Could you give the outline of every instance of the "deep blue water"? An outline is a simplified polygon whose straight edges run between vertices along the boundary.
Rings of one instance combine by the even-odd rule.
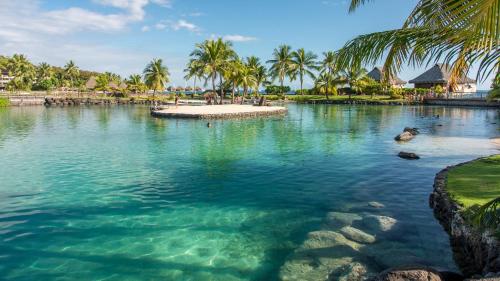
[[[289,279],[290,269],[311,270],[311,276],[326,266],[333,268],[347,260],[359,262],[374,272],[388,267],[410,262],[454,269],[447,236],[434,218],[427,202],[432,186],[434,174],[444,167],[498,151],[490,139],[499,135],[499,112],[495,110],[460,108],[420,107],[290,105],[287,117],[237,120],[212,121],[212,128],[207,128],[206,121],[157,119],[150,116],[147,108],[138,106],[49,108],[29,107],[0,109],[0,280],[264,280]],[[346,252],[335,248],[312,252],[303,260],[297,260],[297,253],[311,242],[310,231],[339,231],[325,228],[325,219],[330,212],[345,212],[362,216],[383,215],[396,219],[398,228],[377,236],[375,244],[362,245]],[[392,138],[406,126],[419,127],[422,134],[406,144],[396,143]],[[423,159],[416,161],[402,160],[395,155],[402,150],[417,152]],[[368,205],[371,200],[386,206],[377,210]],[[372,234],[371,229],[360,227],[363,231]]]

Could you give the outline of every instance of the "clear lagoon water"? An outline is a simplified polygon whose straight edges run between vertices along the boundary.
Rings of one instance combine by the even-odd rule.
[[[28,107],[0,109],[0,280],[279,280],[285,264],[294,264],[295,253],[308,238],[308,233],[323,229],[329,212],[348,212],[361,215],[374,214],[396,218],[398,227],[393,234],[377,236],[377,241],[354,253],[345,254],[375,271],[410,262],[456,270],[446,235],[427,206],[434,175],[445,166],[499,152],[490,139],[500,135],[499,110],[433,107],[289,105],[289,114],[285,117],[237,120],[211,121],[213,127],[207,128],[207,121],[162,119],[151,118],[146,107],[138,106],[48,108]],[[422,134],[409,143],[396,143],[392,138],[406,126],[419,127]],[[320,264],[330,254],[343,257],[344,251],[334,249],[307,257]],[[402,160],[395,155],[402,150],[416,152],[423,158],[417,161]],[[376,209],[367,204],[372,200],[386,206]],[[319,266],[307,261],[309,270]]]

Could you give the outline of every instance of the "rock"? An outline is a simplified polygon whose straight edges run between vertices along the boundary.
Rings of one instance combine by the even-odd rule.
[[[412,140],[415,136],[411,133],[409,132],[404,132],[400,134],[395,137],[395,140],[398,141],[408,141]]]
[[[403,151],[398,154],[398,157],[409,160],[417,160],[421,158],[417,155],[417,154],[409,152],[403,152]]]
[[[349,240],[339,233],[332,231],[315,231],[308,234],[307,240],[298,248],[294,252],[288,259],[282,267],[280,271],[280,280],[302,280],[306,281],[327,280],[331,272],[338,271],[339,269],[352,263],[354,259],[360,255],[359,251],[364,245]]]
[[[376,239],[375,238],[374,236],[364,232],[363,231],[353,227],[349,226],[344,226],[340,231],[344,236],[351,240],[361,243],[367,244],[374,243]]]
[[[374,278],[370,279],[370,281],[445,281],[441,277],[438,271],[428,268],[402,268],[398,269],[390,269],[383,272]]]
[[[373,202],[369,202],[368,205],[371,207],[379,209],[377,208],[383,208],[386,206],[383,204],[378,202],[372,201]]]
[[[352,225],[353,222],[362,220],[362,218],[360,215],[353,213],[333,212],[329,212],[326,218],[326,222],[327,226],[335,228],[339,228],[347,225],[348,226]]]
[[[329,281],[358,281],[365,280],[367,275],[368,275],[368,271],[366,267],[362,264],[357,262],[354,262],[354,263],[346,265],[342,267],[338,270],[331,273],[328,278]]]
[[[363,220],[363,224],[376,232],[381,232],[379,231],[385,232],[391,230],[397,222],[397,220],[393,218],[387,216],[371,215],[367,215]]]
[[[420,133],[418,129],[419,128],[415,128],[405,127],[403,131],[406,132],[408,132],[415,136],[419,134]]]

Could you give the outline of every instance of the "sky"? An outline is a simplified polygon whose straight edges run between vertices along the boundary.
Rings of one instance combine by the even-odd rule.
[[[34,63],[46,62],[60,67],[72,58],[81,69],[116,72],[124,77],[141,72],[148,62],[155,58],[162,58],[171,73],[171,86],[187,86],[183,71],[195,44],[207,39],[220,37],[232,42],[236,51],[243,57],[253,55],[260,57],[264,62],[270,59],[274,48],[282,44],[290,44],[294,49],[303,48],[319,55],[326,51],[339,49],[349,40],[366,33],[399,28],[418,0],[381,0],[371,1],[353,13],[348,13],[349,0],[255,0],[251,1],[235,0],[82,0],[0,0],[0,55],[10,55],[17,53],[25,54]],[[407,81],[417,76],[430,66],[415,69],[410,67],[404,68],[399,76]],[[478,89],[488,89],[491,83],[490,79],[478,85]],[[474,67],[469,76],[475,78],[476,72]],[[372,69],[374,65],[366,65],[367,70]],[[292,87],[297,87],[297,82],[291,82]],[[312,86],[309,79],[305,86]]]

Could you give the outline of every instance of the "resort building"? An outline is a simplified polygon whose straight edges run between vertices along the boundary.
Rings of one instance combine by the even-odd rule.
[[[381,81],[382,83],[382,78],[384,74],[382,68],[378,67],[375,67],[374,69],[367,74],[367,76],[380,83]],[[396,76],[390,79],[390,85],[394,87],[398,87],[402,88],[405,86],[407,82],[403,80]]]
[[[8,83],[15,77],[9,76],[9,73],[6,71],[4,71],[0,70],[0,91],[5,91]]]
[[[444,88],[447,92],[464,93],[471,93],[476,92],[476,80],[469,78],[464,75],[458,82],[455,88],[453,90],[449,85],[449,79],[451,75],[451,67],[446,64],[437,64],[419,76],[409,81],[409,83],[413,83],[415,88],[421,88],[430,89],[438,85]]]

